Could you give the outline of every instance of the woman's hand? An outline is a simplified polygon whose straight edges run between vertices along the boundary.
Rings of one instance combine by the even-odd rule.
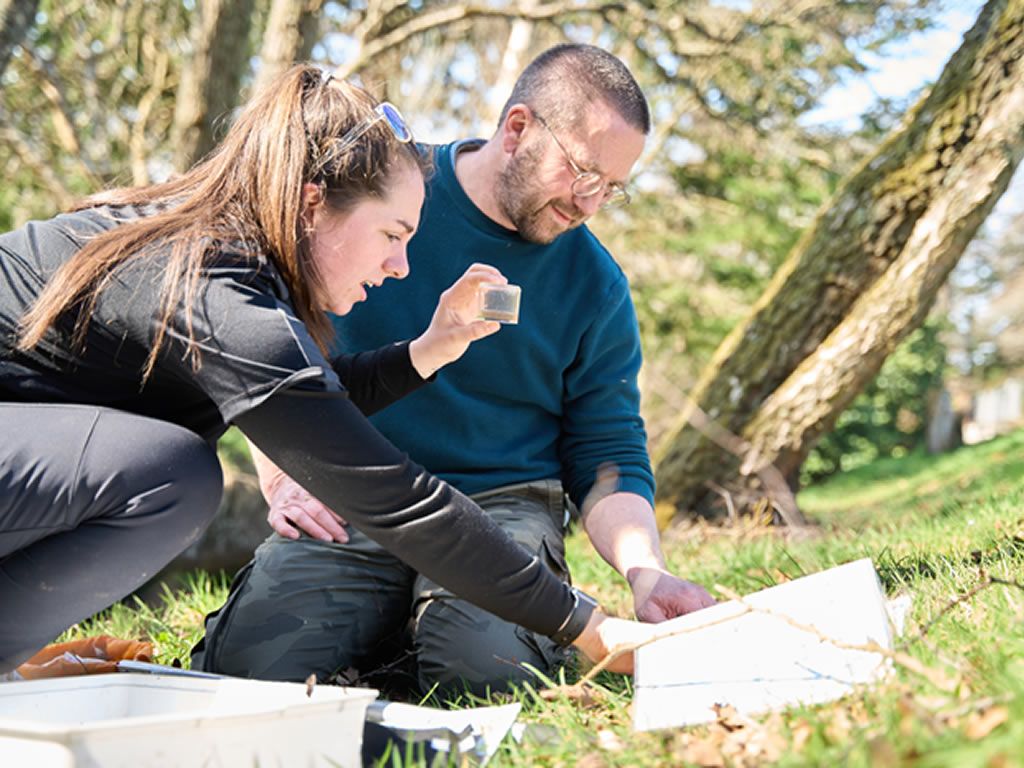
[[[649,624],[609,617],[595,609],[583,632],[576,639],[573,644],[594,663],[599,663],[606,657],[624,648],[632,648],[658,637],[658,626]],[[632,674],[634,670],[634,654],[631,649],[617,658],[606,668],[610,671],[623,674]]]
[[[301,531],[318,540],[345,543],[350,539],[344,528],[347,522],[312,496],[293,479],[282,473],[280,478],[268,495],[269,509],[267,519],[274,531],[285,538],[298,539]]]
[[[410,343],[409,352],[412,363],[421,377],[426,379],[443,366],[460,358],[472,342],[494,333],[500,328],[499,322],[480,320],[480,286],[486,283],[507,284],[507,279],[495,268],[489,265],[477,263],[471,266],[452,286],[442,293],[430,324],[425,332]]]

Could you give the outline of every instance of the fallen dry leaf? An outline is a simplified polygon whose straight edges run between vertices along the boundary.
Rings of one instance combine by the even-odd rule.
[[[984,712],[976,713],[969,718],[965,731],[967,738],[975,741],[984,738],[1008,719],[1009,715],[1008,709],[1004,706],[997,706],[989,709]]]
[[[608,768],[608,763],[598,752],[592,752],[585,755],[575,764],[576,768]]]
[[[598,746],[603,750],[613,752],[621,751],[625,748],[625,744],[617,734],[609,730],[603,729],[598,731],[597,736]]]
[[[835,714],[831,721],[826,727],[825,732],[830,741],[834,743],[845,743],[851,731],[852,727],[850,720],[844,711],[840,709]]]
[[[792,728],[792,747],[793,751],[798,752],[802,751],[810,740],[814,733],[814,729],[807,720],[799,720]]]
[[[873,739],[869,742],[869,748],[871,757],[870,762],[872,768],[885,768],[899,764],[899,756],[896,750],[893,746],[886,738],[880,736]]]
[[[556,701],[565,698],[583,708],[594,708],[602,703],[603,695],[593,687],[576,684],[543,689],[539,694],[544,701]]]
[[[683,753],[683,758],[685,762],[696,764],[702,768],[719,768],[725,765],[724,757],[718,747],[706,740],[700,739],[689,742]]]
[[[739,714],[734,706],[727,704],[723,705],[719,704],[713,704],[712,709],[716,715],[717,719],[716,723],[722,726],[728,731],[734,731],[748,726],[752,721]]]
[[[908,694],[903,694],[897,702],[897,707],[900,713],[900,719],[898,729],[901,735],[905,737],[910,736],[914,731],[918,716],[912,695]]]

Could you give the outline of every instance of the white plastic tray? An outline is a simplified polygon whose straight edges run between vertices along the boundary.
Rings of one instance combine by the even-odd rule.
[[[317,686],[309,697],[304,684],[266,682],[235,679],[198,679],[158,675],[112,674],[0,684],[0,739],[7,737],[62,745],[72,752],[75,768],[194,766],[342,766],[356,768],[361,765],[362,731],[367,708],[377,695],[376,690]]]

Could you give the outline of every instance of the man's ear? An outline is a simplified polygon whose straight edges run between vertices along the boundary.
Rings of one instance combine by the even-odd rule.
[[[509,154],[515,154],[521,142],[523,134],[534,119],[532,112],[529,107],[524,104],[515,104],[509,108],[499,129],[501,135],[502,149]]]

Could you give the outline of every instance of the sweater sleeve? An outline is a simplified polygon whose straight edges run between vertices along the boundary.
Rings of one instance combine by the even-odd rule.
[[[422,379],[412,364],[409,352],[409,341],[386,346],[370,351],[351,354],[340,354],[331,360],[331,366],[348,392],[350,399],[364,415],[369,416],[416,390],[432,379]]]
[[[580,507],[600,471],[603,478],[615,478],[615,486],[609,490],[636,493],[654,504],[654,480],[646,445],[646,433],[640,413],[640,395],[637,380],[642,360],[639,329],[626,278],[622,276],[611,287],[600,310],[583,335],[575,361],[566,373],[563,400],[562,435],[559,451],[563,472],[563,484],[575,504]]]
[[[277,391],[254,408],[238,416],[235,423],[260,450],[311,493],[376,542],[421,573],[462,597],[506,620],[550,636],[556,632],[575,607],[571,589],[563,583],[536,558],[512,541],[475,503],[421,468],[379,434],[342,392],[327,393],[288,388]]]

